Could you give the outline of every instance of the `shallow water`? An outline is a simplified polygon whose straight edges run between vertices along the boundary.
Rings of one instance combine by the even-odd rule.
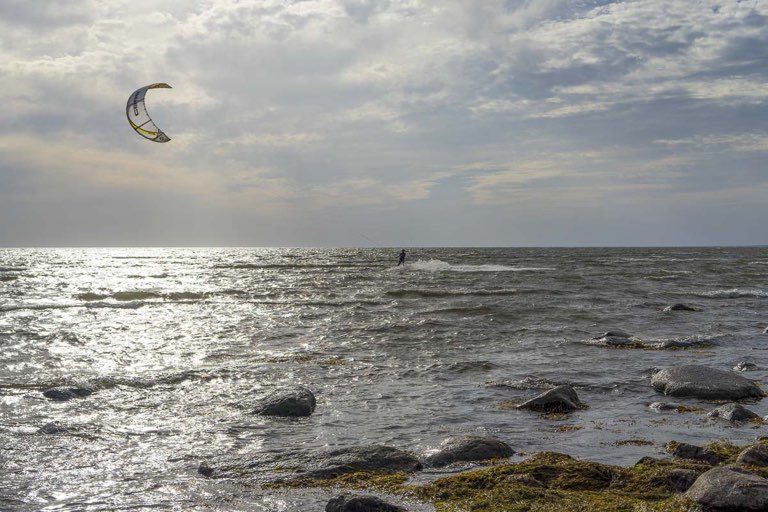
[[[410,249],[406,267],[395,267],[398,249],[0,249],[0,461],[5,470],[0,486],[0,510],[125,510],[133,508],[223,510],[322,510],[333,491],[265,492],[245,479],[207,480],[195,472],[201,460],[251,457],[284,452],[384,443],[424,455],[449,435],[471,433],[494,435],[523,453],[554,450],[597,461],[629,465],[644,455],[664,456],[663,444],[671,439],[702,444],[723,438],[745,443],[766,432],[768,427],[732,426],[699,413],[654,412],[647,405],[660,400],[712,409],[714,405],[694,400],[664,399],[649,386],[650,369],[692,363],[728,370],[743,360],[757,364],[758,370],[742,374],[762,384],[768,375],[768,336],[761,333],[768,323],[768,248],[596,249],[459,249]],[[278,386],[304,385],[315,391],[319,403],[313,417],[293,422],[251,416],[254,401]],[[556,421],[509,406],[559,382],[573,384],[588,408]],[[689,341],[695,345],[687,350],[642,350],[609,348],[587,344],[591,338],[618,328],[650,342]],[[52,402],[41,395],[48,388],[68,385],[89,386],[94,394],[66,402]],[[684,302],[699,311],[663,313],[663,307]],[[44,434],[39,428],[53,421],[67,429],[63,434]],[[768,414],[768,400],[748,405],[762,416]],[[638,439],[652,444],[623,443]]]

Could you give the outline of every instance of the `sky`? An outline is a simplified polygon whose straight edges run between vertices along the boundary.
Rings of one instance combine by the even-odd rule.
[[[477,0],[109,0],[1,0],[0,9],[0,246],[592,246],[767,245],[768,233],[768,0]],[[172,140],[164,145],[140,138],[127,123],[124,106],[135,88],[162,81],[174,88],[149,90],[146,105],[154,121]]]

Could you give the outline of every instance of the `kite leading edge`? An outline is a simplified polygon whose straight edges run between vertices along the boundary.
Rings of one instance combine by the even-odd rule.
[[[126,108],[126,115],[131,126],[135,131],[145,138],[152,141],[162,143],[172,140],[161,130],[157,127],[148,114],[145,104],[145,96],[148,90],[158,88],[171,88],[171,86],[165,83],[155,83],[138,89],[129,97]]]

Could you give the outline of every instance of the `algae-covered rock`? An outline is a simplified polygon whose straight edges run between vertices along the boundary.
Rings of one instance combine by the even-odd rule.
[[[543,412],[554,412],[558,413],[571,412],[578,409],[581,405],[575,390],[569,385],[562,385],[545,392],[517,406],[518,409],[525,409]]]
[[[677,469],[671,469],[667,474],[667,479],[671,488],[678,492],[686,492],[691,487],[700,474],[694,470],[688,469]]]
[[[304,417],[309,416],[314,412],[316,405],[316,401],[315,397],[311,391],[305,388],[300,388],[289,390],[281,390],[266,398],[254,409],[253,413],[265,416],[292,417]]]
[[[768,466],[768,445],[758,444],[746,448],[740,453],[736,460],[737,463],[764,467]]]
[[[330,500],[325,508],[325,512],[406,512],[406,509],[399,506],[388,503],[373,495],[364,495],[350,496],[340,495]]]
[[[716,464],[722,461],[722,458],[715,452],[706,448],[693,445],[686,443],[670,443],[667,448],[673,456],[682,459],[692,460],[712,465]]]
[[[701,475],[686,493],[687,497],[706,509],[724,512],[732,512],[764,511],[768,510],[768,480],[735,467],[727,466],[714,468]]]
[[[733,422],[738,422],[761,419],[759,415],[739,404],[735,403],[729,403],[718,407],[709,413],[708,416],[716,418],[721,418]]]
[[[366,446],[340,449],[317,455],[310,463],[306,476],[318,479],[326,479],[360,471],[385,473],[404,472],[413,472],[422,469],[422,465],[416,457],[409,453],[392,447],[381,445]]]
[[[442,467],[457,462],[480,461],[495,458],[505,458],[514,455],[514,450],[507,444],[494,438],[475,436],[466,436],[464,437],[456,437],[450,438],[443,442],[438,452],[426,458],[425,462],[425,466],[430,467]]]
[[[686,365],[661,370],[652,376],[651,383],[655,389],[667,395],[679,397],[693,397],[703,399],[739,400],[746,398],[762,398],[765,394],[755,383],[750,380],[730,372],[697,365]]]

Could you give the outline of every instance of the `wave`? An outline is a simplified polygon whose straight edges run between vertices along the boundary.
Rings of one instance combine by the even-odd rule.
[[[495,313],[493,309],[486,306],[471,306],[467,307],[458,307],[437,309],[421,312],[422,315],[435,314],[452,314],[466,316],[483,316]]]
[[[481,290],[468,290],[432,289],[398,289],[396,290],[390,290],[386,292],[387,296],[398,298],[419,298],[442,297],[465,296],[508,296],[518,294],[518,289]]]
[[[491,264],[473,265],[461,264],[463,265],[456,265],[435,259],[426,261],[420,260],[406,264],[405,269],[434,272],[452,271],[453,272],[523,272],[552,271],[557,269],[550,267],[521,267]]]
[[[747,289],[733,288],[735,289],[710,291],[697,293],[695,295],[706,298],[746,298],[751,297],[768,298],[768,291],[757,289]]]
[[[164,293],[144,291],[125,291],[123,292],[115,292],[111,294],[105,294],[89,292],[77,294],[74,297],[79,300],[87,302],[102,301],[112,299],[121,302],[127,302],[142,301],[156,299],[162,299],[174,301],[193,300],[198,300],[208,297],[209,293],[193,292],[172,292]]]

